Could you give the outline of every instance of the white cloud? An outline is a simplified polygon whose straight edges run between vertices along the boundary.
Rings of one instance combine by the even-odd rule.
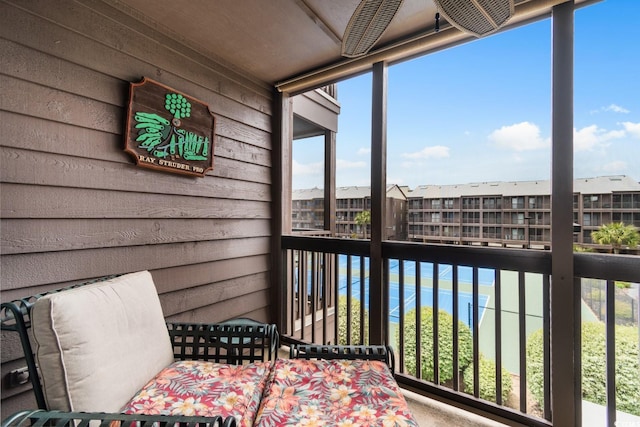
[[[499,129],[493,131],[487,138],[501,147],[518,151],[536,150],[548,147],[550,144],[550,139],[541,137],[539,127],[533,123],[527,122],[522,122],[508,126],[504,126]]]
[[[619,130],[609,131],[600,128],[596,125],[591,125],[578,130],[574,129],[574,151],[583,151],[592,150],[604,144],[604,143],[613,139],[618,139],[625,136],[625,130]]]
[[[626,114],[631,112],[623,107],[622,107],[615,104],[611,104],[608,106],[603,108],[604,111],[609,111],[617,113],[621,113]]]
[[[612,112],[616,113],[627,114],[631,112],[627,109],[616,104],[610,104],[609,106],[598,108],[600,109],[592,110],[591,109],[590,114],[595,114],[603,112]]]
[[[337,159],[336,162],[336,168],[342,170],[349,169],[364,168],[367,166],[366,162],[362,161],[354,161],[356,162],[339,159]]]
[[[449,151],[449,147],[439,145],[435,146],[426,147],[421,150],[417,152],[409,153],[403,153],[402,157],[410,159],[425,159],[434,158],[438,159],[450,157]]]
[[[640,123],[624,122],[622,124],[629,135],[636,138],[640,138]]]
[[[323,174],[324,172],[324,166],[323,162],[312,163],[306,164],[302,164],[298,162],[294,159],[292,163],[292,172],[293,176],[305,176]]]
[[[627,163],[623,161],[614,161],[603,165],[603,170],[608,173],[617,173],[625,171],[627,167]]]
[[[367,147],[361,147],[357,152],[358,155],[366,155],[371,153],[371,149]]]

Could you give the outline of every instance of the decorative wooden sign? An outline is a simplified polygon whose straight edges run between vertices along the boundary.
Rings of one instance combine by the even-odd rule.
[[[138,166],[175,173],[203,177],[207,171],[213,168],[213,150],[215,119],[208,106],[201,101],[144,77],[140,83],[131,83],[126,128],[125,151],[135,157]]]

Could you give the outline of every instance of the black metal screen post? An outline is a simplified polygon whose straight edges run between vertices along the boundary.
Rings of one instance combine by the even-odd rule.
[[[382,249],[382,243],[384,239],[386,191],[387,137],[387,64],[383,62],[373,63],[372,74],[372,106],[371,137],[371,229],[370,252],[370,307],[370,344],[383,344],[387,341],[388,317],[388,287],[384,280]]]
[[[579,297],[574,286],[574,261],[572,228],[573,220],[573,136],[574,121],[573,116],[574,1],[570,0],[552,8],[552,190],[551,195],[552,243],[551,320],[551,345],[552,419],[553,425],[571,426],[582,424],[581,404],[580,313],[576,308]]]

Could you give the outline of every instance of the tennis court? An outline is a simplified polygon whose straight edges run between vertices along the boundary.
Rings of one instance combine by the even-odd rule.
[[[389,260],[389,293],[390,321],[398,324],[400,313],[400,291],[399,278],[400,260]],[[438,277],[442,285],[438,290],[438,308],[453,313],[453,293],[451,289],[451,284],[453,276],[453,267],[449,265],[438,265]],[[351,290],[353,298],[360,300],[361,291],[360,274],[361,269],[365,270],[364,285],[364,306],[368,309],[369,295],[369,283],[368,279],[369,259],[365,257],[361,266],[360,257],[352,257],[352,267]],[[404,261],[404,307],[405,313],[416,307],[417,294],[416,289],[416,263],[412,261]],[[432,285],[434,264],[430,263],[420,263],[421,288],[420,307],[432,307],[434,298]],[[460,320],[472,327],[473,311],[473,294],[459,289],[458,296],[458,306]],[[347,292],[347,256],[342,255],[339,260],[340,272],[339,293],[344,296]],[[473,277],[473,268],[459,266],[458,271],[458,282],[462,285],[471,285]],[[494,279],[494,271],[490,269],[478,269],[478,281],[481,286],[492,286]],[[478,319],[482,319],[489,296],[479,292],[478,298],[480,311]]]

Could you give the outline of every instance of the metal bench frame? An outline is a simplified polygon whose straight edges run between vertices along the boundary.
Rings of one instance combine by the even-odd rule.
[[[146,415],[138,415],[95,413],[48,411],[38,410],[33,411],[28,410],[16,413],[7,418],[2,422],[1,427],[20,427],[24,426],[37,427],[47,426],[52,427],[104,427],[125,426],[148,427],[172,427],[176,426],[183,427],[237,427],[235,417],[228,417],[224,419],[220,416],[209,417]]]
[[[364,360],[376,360],[384,362],[389,367],[392,374],[395,372],[395,357],[391,346],[379,345],[326,345],[304,344],[293,344],[290,348],[290,359],[321,359]]]
[[[275,359],[279,345],[279,337],[276,325],[260,323],[249,319],[236,319],[226,322],[206,324],[202,323],[166,322],[175,358],[179,360],[201,360],[221,363],[238,364],[271,360]],[[31,324],[31,309],[37,300],[44,296],[116,278],[116,275],[96,279],[86,282],[4,303],[0,307],[0,322],[1,330],[14,331],[19,335],[38,409],[47,410],[45,399],[29,335]]]

